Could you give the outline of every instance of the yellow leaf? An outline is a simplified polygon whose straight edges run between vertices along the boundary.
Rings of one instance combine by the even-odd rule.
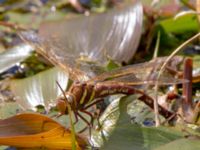
[[[55,121],[48,117],[43,115],[37,114],[27,113],[29,114],[24,114],[16,115],[10,118],[4,120],[0,120],[0,145],[8,145],[16,147],[31,148],[40,148],[55,149],[53,150],[58,149],[67,150],[72,148],[72,144],[73,142],[71,137],[72,137],[70,130],[67,129]],[[78,135],[76,135],[76,146],[78,150],[85,148],[87,144],[85,139]]]

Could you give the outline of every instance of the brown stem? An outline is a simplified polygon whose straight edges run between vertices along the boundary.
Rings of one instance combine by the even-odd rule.
[[[183,78],[187,80],[189,82],[183,83],[183,95],[184,99],[183,103],[184,107],[190,107],[191,109],[192,105],[192,60],[191,58],[187,58],[186,60],[185,58],[184,65]]]
[[[185,59],[184,63],[184,67],[183,78],[189,81],[185,83],[183,83],[183,97],[184,99],[183,98],[182,108],[182,112],[184,117],[187,122],[192,122],[193,120],[194,113],[193,112],[192,92],[192,59],[190,58],[186,58],[188,59]]]

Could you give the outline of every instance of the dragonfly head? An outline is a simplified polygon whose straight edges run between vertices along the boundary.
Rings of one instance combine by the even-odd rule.
[[[61,114],[68,114],[68,108],[67,104],[68,105],[70,106],[72,110],[74,110],[76,105],[75,102],[76,104],[75,98],[72,94],[68,93],[67,92],[65,96],[63,95],[60,96],[57,100],[57,107]]]

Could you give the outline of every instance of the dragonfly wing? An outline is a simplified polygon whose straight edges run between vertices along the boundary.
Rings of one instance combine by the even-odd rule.
[[[120,6],[107,11],[107,12],[99,14],[92,14],[88,16],[74,17],[68,19],[42,23],[39,30],[39,36],[47,38],[50,40],[56,37],[59,41],[53,44],[60,47],[66,53],[71,54],[77,58],[85,57],[94,62],[101,63],[101,67],[106,62],[109,57],[114,60],[120,62],[126,62],[130,60],[134,54],[137,48],[141,34],[142,26],[143,15],[143,11],[141,2],[137,0],[122,3]]]
[[[32,35],[28,33],[21,36],[34,46],[37,47],[39,53],[40,53],[47,58],[56,65],[58,65],[65,70],[70,73],[72,79],[84,81],[96,75],[96,73],[100,73],[102,71],[97,71],[97,66],[102,66],[107,63],[108,58],[114,59],[119,62],[126,61],[130,60],[135,52],[140,39],[142,26],[143,15],[143,11],[141,3],[137,0],[133,0],[132,2],[122,4],[119,8],[115,8],[105,13],[99,14],[93,14],[89,16],[74,17],[69,19],[65,19],[52,22],[46,22],[41,24],[39,31],[37,35]]]
[[[97,84],[103,84],[104,86],[108,86],[109,88],[109,85],[119,85],[132,86],[138,89],[146,90],[147,89],[151,87],[156,85],[156,84],[160,86],[167,86],[177,84],[181,84],[186,83],[189,81],[182,79],[178,79],[171,77],[166,77],[168,78],[162,77],[158,80],[156,79],[142,80],[135,78],[131,78],[133,79],[132,81],[129,77],[129,80],[110,80],[102,82],[98,82]]]
[[[113,70],[109,72],[106,72],[100,75],[95,77],[88,82],[94,83],[97,82],[103,82],[111,80],[113,81],[132,82],[138,82],[137,84],[142,84],[140,83],[141,81],[143,82],[149,80],[156,80],[160,68],[166,59],[166,57],[161,57],[161,58],[153,60],[149,62],[142,63],[134,65],[130,65],[125,67],[123,67]],[[161,81],[162,79],[164,83],[162,84],[167,84],[168,81],[166,80],[169,78],[170,82],[172,78],[174,78],[172,74],[166,70],[162,75],[160,78]],[[168,66],[171,67],[177,67],[177,64],[181,63],[183,61],[182,57],[175,57],[169,62]],[[163,79],[166,78],[165,80]],[[178,81],[181,82],[183,81]]]
[[[167,76],[166,74],[161,76],[158,79],[157,73],[153,73],[152,71],[152,73],[147,76],[147,75],[144,76],[143,74],[139,75],[141,74],[134,75],[136,74],[129,74],[122,77],[117,77],[110,80],[104,81],[102,82],[106,84],[107,83],[123,83],[127,85],[135,86],[142,85],[156,85],[154,84],[163,85],[167,85],[180,84],[188,82],[187,80],[183,79],[178,79],[168,74]]]
[[[59,54],[55,53],[59,47],[60,46],[54,45],[54,40],[51,40],[51,42],[46,39],[41,38],[43,37],[38,36],[38,34],[33,31],[22,31],[24,32],[20,32],[19,35],[23,40],[31,45],[36,48],[36,51],[43,56],[53,64],[60,67],[61,68],[65,71],[70,74],[70,78],[74,80],[78,81],[81,79],[83,80],[81,81],[88,80],[89,78],[86,73],[76,68],[79,68],[77,67],[71,67],[74,66],[75,62],[74,64],[75,57],[72,55],[67,55],[66,53],[62,53],[62,51],[60,51],[61,53]]]
[[[106,72],[95,77],[90,80],[90,82],[100,82],[108,80],[111,80],[122,77],[135,74],[141,72],[141,73],[146,72],[151,72],[152,68],[158,64],[154,63],[143,63],[141,64],[131,65],[123,67],[118,68],[108,72]]]

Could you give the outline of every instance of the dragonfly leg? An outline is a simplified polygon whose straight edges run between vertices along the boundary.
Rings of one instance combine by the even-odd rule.
[[[77,112],[77,115],[88,125],[89,129],[89,134],[91,138],[91,131],[92,127],[88,121],[80,114]],[[78,132],[80,133],[84,132],[87,128],[86,126],[85,128]]]
[[[75,121],[73,124],[75,125],[78,121],[78,119],[77,112],[75,112],[74,111]]]
[[[77,116],[81,118],[88,126],[90,126],[90,122],[87,121],[80,113],[76,112]]]
[[[98,111],[94,112],[93,118],[94,117],[97,121],[97,122],[98,127],[96,128],[100,128],[101,124],[99,118],[102,113],[104,109],[103,107],[103,109],[101,108],[97,109],[99,108],[96,109],[100,111],[96,112]],[[83,110],[85,110],[95,105],[104,101],[104,99],[102,98],[100,98],[98,99],[92,103],[83,108]],[[94,122],[94,119],[93,120]]]
[[[90,104],[85,107],[84,106],[84,110],[85,110],[100,102],[101,102],[105,99],[101,98],[97,100]]]
[[[89,117],[90,115],[90,123],[91,127],[93,127],[93,123],[94,119],[93,121],[93,116],[90,112],[83,110],[79,110],[82,112],[88,115]]]

